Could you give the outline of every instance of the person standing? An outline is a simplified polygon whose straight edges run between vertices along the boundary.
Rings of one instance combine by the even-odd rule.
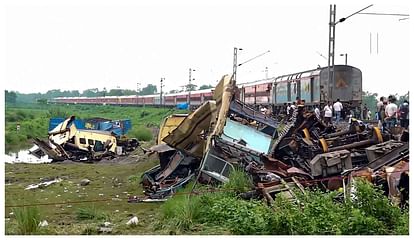
[[[398,116],[400,121],[401,127],[407,129],[409,125],[409,104],[408,100],[404,100],[404,102],[400,105],[399,109],[398,113],[399,112]]]
[[[330,102],[328,102],[326,106],[325,106],[323,110],[324,112],[324,119],[326,124],[330,124],[331,123],[332,115],[332,107]]]
[[[362,118],[362,120],[366,120],[367,119],[367,115],[368,109],[366,105],[367,104],[364,104]]]
[[[396,104],[395,105],[396,98],[392,95],[390,95],[388,99],[388,103],[385,108],[385,115],[386,115],[385,119],[386,125],[388,128],[395,127],[395,126],[397,122],[397,112],[398,108]]]
[[[385,110],[384,101],[385,97],[382,96],[378,102],[377,105],[376,119],[378,120],[378,126],[381,130],[384,123]]]
[[[320,120],[320,111],[317,105],[314,110],[315,114],[318,120],[319,118]]]
[[[341,117],[341,112],[343,108],[342,102],[341,104],[339,97],[335,103],[334,102],[333,108],[335,112],[335,116],[336,120],[335,123],[338,124]]]

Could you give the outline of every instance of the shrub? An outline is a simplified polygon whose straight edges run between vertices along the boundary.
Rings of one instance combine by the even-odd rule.
[[[32,234],[37,232],[39,230],[40,216],[39,209],[36,207],[25,207],[21,208],[15,208],[13,211],[15,214],[17,222],[18,228],[18,233],[24,235]]]
[[[235,169],[231,171],[229,177],[229,181],[223,185],[224,190],[229,190],[229,192],[241,193],[246,192],[252,189],[253,185],[251,177],[242,169],[240,168],[235,168]]]
[[[268,234],[269,232],[268,224],[271,210],[260,201],[253,200],[251,201],[247,201],[231,196],[224,196],[217,198],[210,209],[204,216],[204,221],[213,224],[224,226],[230,230],[233,234]]]
[[[61,107],[56,107],[58,108],[53,108],[48,111],[48,117],[52,118],[57,117],[61,117],[66,118],[70,116],[70,114],[65,110]]]
[[[356,183],[356,192],[355,197],[352,202],[352,206],[359,209],[367,216],[371,216],[377,219],[382,222],[390,230],[395,226],[396,226],[402,216],[400,208],[392,204],[386,196],[385,196],[383,191],[378,188],[373,186],[372,184],[365,180],[357,180]]]
[[[194,224],[200,222],[202,215],[202,205],[199,196],[192,196],[184,193],[189,193],[191,188],[193,184],[189,183],[186,188],[178,192],[178,194],[173,197],[166,202],[162,205],[161,210],[163,216],[167,221],[164,227],[171,228],[172,230],[185,231],[190,230]]]
[[[132,138],[136,138],[140,141],[151,141],[153,136],[152,137],[152,133],[150,129],[143,127],[140,126],[139,128],[133,129],[129,131],[128,136]]]

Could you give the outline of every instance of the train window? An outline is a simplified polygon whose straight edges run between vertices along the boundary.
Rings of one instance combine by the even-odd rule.
[[[84,138],[80,138],[79,140],[80,144],[86,144],[86,139]]]
[[[88,144],[90,145],[94,145],[94,140],[90,139],[88,139]]]

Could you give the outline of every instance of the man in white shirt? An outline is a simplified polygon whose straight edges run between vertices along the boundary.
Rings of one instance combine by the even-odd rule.
[[[396,113],[397,114],[398,107],[395,103],[396,99],[393,95],[390,95],[388,99],[389,104],[386,105],[385,110],[385,116],[386,114],[385,121],[388,128],[393,127],[395,127],[397,119]]]
[[[335,112],[335,116],[336,120],[335,123],[338,124],[340,119],[342,108],[343,110],[342,102],[341,104],[340,99],[336,99],[338,100],[334,103],[333,108]]]
[[[332,113],[332,107],[329,101],[328,104],[324,107],[323,112],[324,110],[324,119],[326,124],[327,124],[331,123]]]

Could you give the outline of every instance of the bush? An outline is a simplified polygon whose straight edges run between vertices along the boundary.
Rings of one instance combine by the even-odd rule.
[[[133,129],[129,131],[128,136],[132,138],[136,138],[140,141],[151,141],[153,136],[152,137],[152,133],[150,129],[143,127],[140,126],[139,128]]]
[[[202,209],[204,208],[200,200],[200,196],[190,195],[185,193],[190,193],[193,185],[192,183],[188,183],[186,187],[178,192],[177,194],[162,205],[161,210],[163,217],[167,220],[163,227],[169,229],[173,231],[178,230],[179,232],[191,230],[192,226],[196,223],[199,223],[202,216]]]
[[[235,168],[235,169],[231,171],[229,177],[229,181],[223,185],[224,189],[229,191],[230,192],[241,193],[246,192],[252,189],[253,185],[251,177],[242,169],[240,168]]]
[[[53,118],[58,117],[67,118],[71,115],[68,112],[61,107],[56,107],[58,108],[53,108],[49,110],[47,115],[49,116],[47,117]]]
[[[31,234],[38,232],[39,228],[38,224],[40,223],[40,216],[39,209],[36,207],[25,207],[21,208],[16,208],[12,210],[15,214],[17,222],[18,228],[18,233],[22,235],[26,235]]]
[[[229,229],[232,233],[245,235],[248,234],[269,234],[268,222],[271,215],[270,209],[266,206],[265,206],[263,202],[254,200],[250,201],[246,201],[232,196],[224,196],[217,199],[209,211],[205,214],[204,221],[209,223],[224,226]]]

